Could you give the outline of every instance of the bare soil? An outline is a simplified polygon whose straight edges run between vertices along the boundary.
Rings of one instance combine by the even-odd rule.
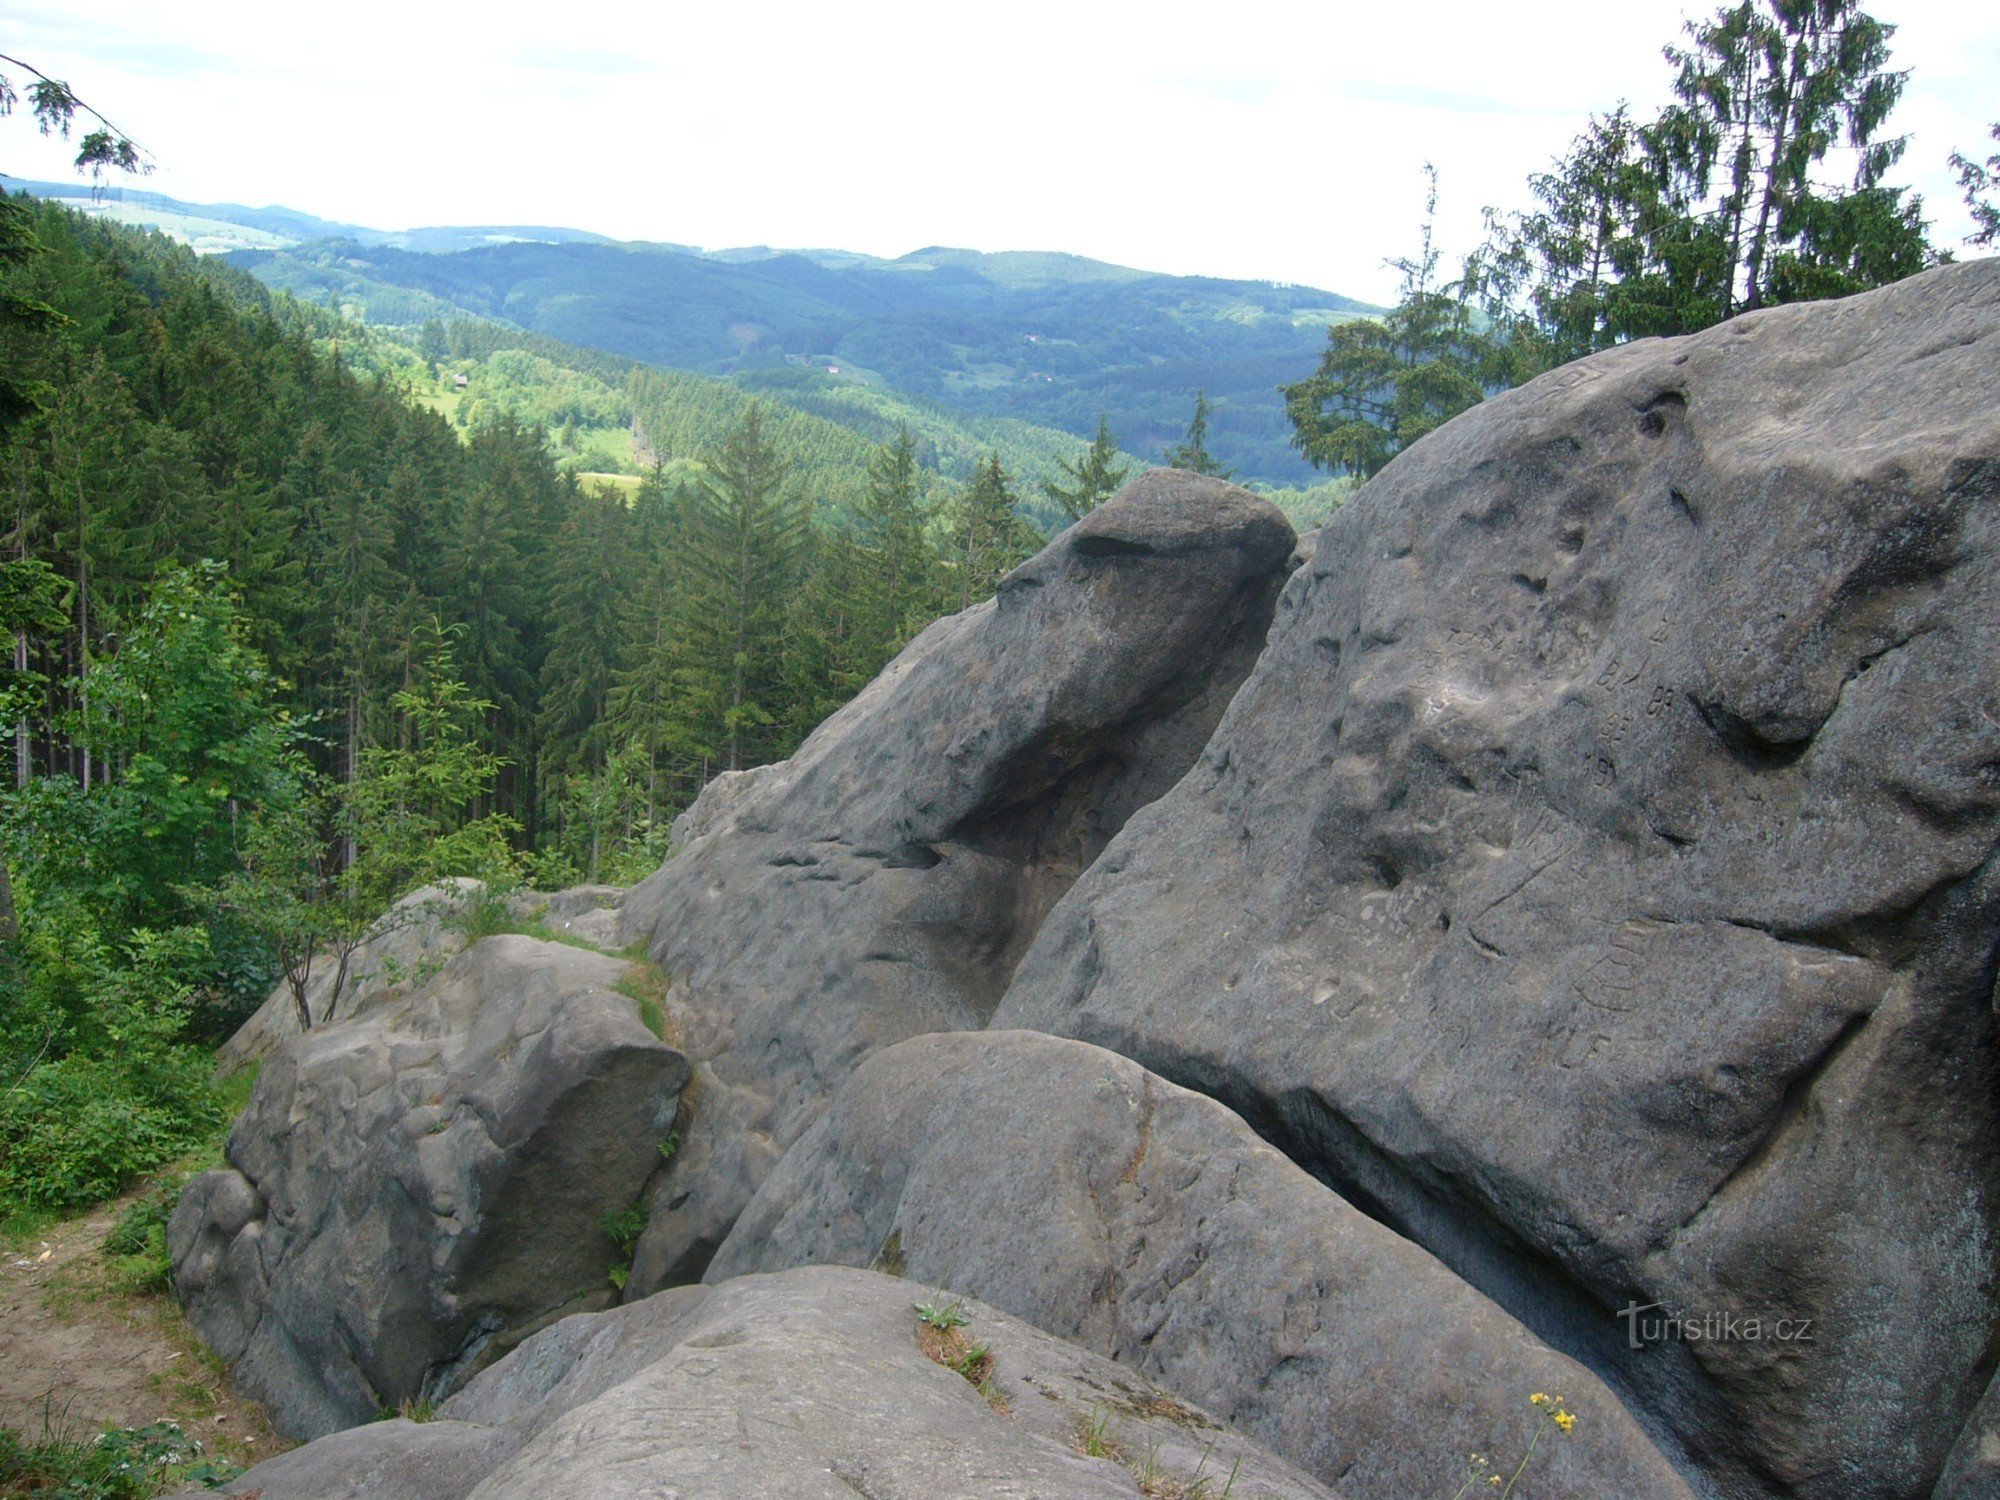
[[[259,1406],[233,1391],[218,1361],[200,1345],[169,1292],[135,1289],[100,1249],[130,1202],[129,1198],[105,1204],[0,1247],[0,1425],[33,1442],[48,1431],[72,1438],[90,1438],[103,1430],[173,1420],[211,1452],[245,1466],[293,1446],[273,1433]]]

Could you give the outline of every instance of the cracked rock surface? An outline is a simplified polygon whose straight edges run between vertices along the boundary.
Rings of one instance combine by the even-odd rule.
[[[714,1279],[805,1264],[890,1265],[918,1284],[945,1285],[1100,1352],[1181,1393],[1348,1496],[1450,1496],[1465,1478],[1468,1453],[1519,1456],[1538,1422],[1529,1394],[1560,1393],[1578,1419],[1574,1440],[1550,1441],[1535,1467],[1533,1494],[1554,1500],[1692,1495],[1612,1392],[1582,1366],[1552,1350],[1429,1255],[1315,1182],[1224,1107],[1096,1047],[1025,1031],[918,1037],[871,1057],[762,1188],[710,1268]]]
[[[696,1070],[695,1104],[632,1273],[635,1292],[696,1278],[778,1156],[809,1126],[833,1088],[869,1053],[919,1033],[983,1027],[1041,918],[1135,810],[1167,790],[1190,767],[1260,648],[1296,542],[1290,526],[1271,504],[1220,480],[1161,470],[1141,477],[1002,581],[996,599],[933,624],[787,762],[719,779],[677,826],[685,847],[622,902],[623,940],[643,942],[669,977]]]
[[[1428,1249],[1530,1328],[1622,1388],[1702,1480],[1728,1495],[1907,1496],[1929,1492],[1989,1376],[1995,1332],[1995,971],[2000,902],[2000,261],[1947,267],[1863,297],[1759,312],[1687,339],[1639,341],[1559,370],[1474,408],[1395,461],[1331,522],[1281,599],[1267,648],[1192,773],[1133,819],[1049,916],[994,1021],[1082,1038],[1228,1103],[1302,1166]],[[1632,1342],[1628,1303],[1678,1321],[1679,1336]]]
[[[922,1351],[913,1283],[856,1269],[814,1268],[671,1291],[610,1312],[568,1319],[533,1338],[439,1409],[435,1422],[383,1422],[341,1433],[255,1467],[222,1491],[269,1500],[617,1500],[672,1496],[676,1500],[855,1500],[1135,1500],[1142,1495],[1230,1494],[1232,1500],[1323,1500],[1332,1493],[1199,1410],[1122,1367],[975,1302],[960,1301],[965,1335],[988,1348],[992,1362],[985,1394]],[[1084,1453],[1086,1425],[1099,1424],[1108,1456]]]
[[[195,1178],[168,1225],[176,1288],[194,1325],[284,1433],[309,1438],[367,1421],[411,1398],[441,1397],[495,1355],[554,1318],[611,1300],[610,1270],[622,1257],[599,1220],[631,1207],[660,1161],[687,1074],[686,1060],[643,1025],[634,1001],[616,990],[632,966],[622,959],[521,936],[494,936],[472,945],[415,991],[378,996],[361,1015],[278,1045],[227,1142],[228,1168]]]

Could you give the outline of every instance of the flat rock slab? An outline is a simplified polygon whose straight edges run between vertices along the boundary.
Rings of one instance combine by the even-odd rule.
[[[1560,1393],[1578,1419],[1573,1435],[1540,1445],[1530,1493],[1555,1500],[1689,1496],[1675,1472],[1600,1380],[1541,1342],[1421,1249],[1357,1211],[1262,1141],[1232,1112],[1099,1048],[1022,1031],[920,1037],[872,1057],[765,1184],[710,1269],[716,1278],[818,1262],[891,1265],[916,1282],[943,1283],[1115,1359],[1200,1403],[1345,1495],[1381,1500],[1453,1493],[1473,1452],[1518,1461],[1539,1420],[1530,1395]]]
[[[661,1162],[688,1070],[684,1057],[646,1029],[635,1001],[617,990],[632,970],[626,961],[552,942],[503,935],[477,942],[423,986],[341,1023],[283,1043],[266,1062],[249,1105],[228,1138],[229,1169],[200,1175],[185,1192],[168,1228],[178,1291],[196,1328],[289,1436],[313,1437],[366,1420],[411,1398],[438,1398],[514,1342],[559,1316],[611,1300],[610,1274],[623,1255],[601,1224],[606,1215],[630,1210]]]
[[[971,1300],[959,1302],[964,1335],[987,1347],[993,1364],[984,1391],[926,1354],[914,1303],[927,1291],[890,1276],[837,1268],[811,1268],[671,1291],[609,1312],[569,1319],[532,1338],[443,1406],[435,1423],[386,1422],[334,1435],[252,1469],[223,1491],[270,1500],[639,1500],[748,1500],[752,1497],[902,1500],[1125,1500],[1144,1495],[1231,1495],[1231,1500],[1323,1500],[1332,1493],[1188,1404],[1118,1366]],[[1093,1427],[1117,1456],[1089,1457],[1084,1434]]]
[[[696,1279],[764,1175],[862,1057],[915,1034],[983,1026],[1044,914],[1138,807],[1165,792],[1193,762],[1260,648],[1296,542],[1283,516],[1264,500],[1224,482],[1163,470],[1141,477],[1002,581],[995,599],[933,624],[787,762],[718,778],[675,827],[680,850],[620,903],[624,940],[642,942],[673,982],[671,1001],[697,1067],[697,1106],[634,1266],[635,1291]]]
[[[1282,598],[1267,648],[1192,774],[1133,819],[1042,926],[995,1021],[1094,1041],[1230,1104],[1287,1154],[1429,1248],[1542,1335],[1630,1389],[1726,1494],[1889,1499],[1929,1491],[1987,1379],[1995,1341],[2000,1167],[1993,999],[2000,899],[2000,261],[1946,267],[1861,297],[1761,311],[1686,339],[1639,341],[1566,367],[1472,409],[1398,458],[1332,519]],[[1627,1307],[1648,1308],[1661,1337],[1634,1337]]]

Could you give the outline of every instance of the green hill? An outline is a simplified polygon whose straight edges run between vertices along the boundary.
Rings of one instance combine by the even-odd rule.
[[[413,331],[425,321],[494,323],[514,333],[477,336],[483,350],[512,346],[622,385],[634,364],[718,377],[879,443],[905,422],[926,440],[931,461],[946,475],[963,475],[975,454],[993,449],[1028,486],[1094,432],[1101,412],[1127,451],[1151,461],[1182,437],[1198,389],[1211,402],[1210,450],[1243,481],[1284,489],[1320,480],[1296,453],[1276,388],[1316,366],[1327,324],[1372,310],[1329,292],[1283,284],[1160,275],[1058,252],[982,252],[934,245],[893,260],[839,249],[785,250],[757,245],[707,253],[676,244],[621,244],[581,231],[536,225],[377,231],[280,208],[193,204],[121,187],[96,202],[76,199],[76,187],[33,185],[90,213],[159,227],[202,248],[235,250],[229,258],[272,287],[370,324]],[[615,470],[637,462],[636,452],[600,435],[571,457]]]
[[[1210,396],[1212,450],[1243,477],[1281,485],[1307,482],[1313,473],[1294,451],[1276,387],[1313,369],[1329,322],[1365,313],[1363,305],[1314,289],[1266,283],[1160,276],[1063,255],[990,255],[932,248],[894,262],[832,252],[737,251],[713,256],[643,245],[512,243],[431,255],[343,239],[231,256],[267,283],[308,300],[355,309],[371,322],[404,324],[453,312],[504,321],[574,344],[669,368],[719,375],[756,374],[795,365],[852,376],[968,417],[1011,420],[1087,438],[1104,412],[1124,447],[1151,458],[1182,435],[1197,389]]]

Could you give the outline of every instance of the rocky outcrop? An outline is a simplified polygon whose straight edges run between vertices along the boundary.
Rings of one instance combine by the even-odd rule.
[[[1953,266],[1841,303],[1769,309],[1690,338],[1621,346],[1484,403],[1399,458],[1333,519],[1281,601],[1268,647],[1191,775],[1133,819],[1054,911],[1016,973],[995,1023],[1088,1039],[1229,1104],[1312,1173],[1431,1251],[1532,1329],[1624,1389],[1724,1494],[1883,1497],[1928,1493],[1991,1371],[1996,1327],[1995,975],[2000,913],[2000,261]]]
[[[1571,1500],[1690,1495],[1673,1470],[1597,1377],[1545,1345],[1425,1252],[1342,1201],[1269,1146],[1227,1109],[1093,1046],[1020,1031],[915,1038],[870,1058],[765,1184],[710,1267],[715,1278],[806,1264],[889,1265],[917,1282],[942,1283],[1097,1351],[1198,1402],[1346,1495],[1450,1496],[1474,1452],[1519,1460],[1540,1418],[1529,1396],[1559,1392],[1578,1421],[1572,1437],[1544,1444],[1534,1463],[1532,1493]]]
[[[569,1319],[533,1338],[442,1406],[435,1422],[388,1421],[339,1434],[252,1468],[223,1492],[274,1500],[529,1500],[652,1495],[708,1500],[922,1497],[926,1500],[1119,1500],[1124,1497],[1229,1493],[1233,1500],[1318,1500],[1331,1492],[1222,1426],[1213,1417],[1115,1365],[975,1302],[958,1302],[966,1337],[985,1347],[991,1363],[982,1387],[925,1353],[912,1284],[870,1272],[824,1268],[676,1290],[609,1312]]]
[[[426,982],[469,945],[465,919],[469,906],[486,895],[482,881],[453,879],[421,887],[395,903],[372,927],[350,954],[344,973],[335,958],[320,954],[312,966],[305,993],[315,1022],[351,1018]],[[261,1061],[300,1030],[296,1003],[288,983],[281,978],[265,1001],[217,1051],[217,1073],[227,1075]]]
[[[619,991],[632,967],[621,959],[519,936],[478,941],[417,989],[381,998],[354,1018],[285,1042],[270,1055],[227,1145],[228,1169],[198,1176],[181,1199],[168,1228],[177,1289],[195,1326],[285,1433],[311,1437],[367,1420],[411,1397],[439,1397],[517,1340],[559,1316],[611,1300],[610,1272],[624,1257],[600,1221],[631,1207],[660,1163],[688,1065],[643,1024],[635,1001]]]
[[[673,982],[672,1000],[697,1063],[696,1104],[634,1269],[635,1290],[695,1278],[781,1152],[809,1126],[830,1090],[871,1052],[922,1032],[983,1027],[1041,917],[1135,810],[1168,789],[1192,763],[1261,645],[1295,537],[1269,504],[1223,482],[1163,471],[1144,476],[1003,580],[995,599],[932,625],[854,701],[822,725],[790,761],[719,781],[678,826],[684,847],[622,902],[625,940],[641,940]]]
[[[1623,346],[1495,398],[1436,432],[1374,479],[1307,548],[1254,496],[1192,475],[1150,474],[1005,580],[996,600],[936,624],[786,763],[721,777],[675,825],[672,858],[641,887],[535,898],[534,921],[609,949],[644,941],[694,1073],[642,1025],[611,958],[509,937],[471,946],[448,924],[371,972],[333,1028],[277,1045],[222,1171],[197,1180],[170,1226],[179,1286],[204,1334],[295,1433],[351,1424],[408,1394],[445,1395],[526,1336],[427,1423],[358,1429],[258,1468],[248,1487],[283,1494],[1129,1494],[1137,1477],[1074,1453],[1081,1412],[1169,1422],[1126,1440],[1190,1470],[1209,1439],[1269,1492],[1396,1500],[1457,1489],[1464,1453],[1512,1458],[1534,1430],[1529,1394],[1560,1391],[1579,1421],[1537,1449],[1534,1494],[1967,1500],[1995,1493],[2000,1053],[2000,262],[1949,267],[1864,298],[1756,313],[1699,336]],[[811,1262],[877,1266],[978,1296],[1011,1418],[918,1350],[908,1308],[920,1285]],[[675,1289],[546,1329],[552,1317],[607,1300],[614,1252],[597,1219],[640,1198],[651,1206],[629,1290]],[[1196,1399],[1318,1480],[1246,1448],[1146,1380]]]

